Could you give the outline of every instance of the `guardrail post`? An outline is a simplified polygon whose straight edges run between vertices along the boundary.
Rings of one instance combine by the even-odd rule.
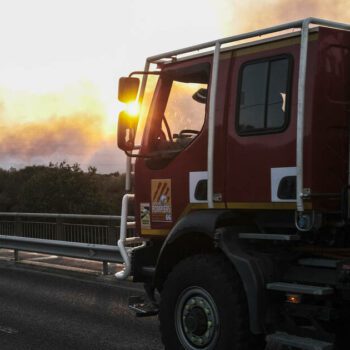
[[[62,218],[56,218],[56,230],[57,240],[65,241],[66,239],[66,237],[63,222]]]
[[[108,275],[109,271],[108,267],[108,263],[107,261],[103,261],[103,275]]]
[[[19,251],[16,249],[14,249],[14,261],[17,262],[19,261]]]

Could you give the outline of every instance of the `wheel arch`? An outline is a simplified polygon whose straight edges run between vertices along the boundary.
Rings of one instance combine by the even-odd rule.
[[[233,266],[240,276],[247,298],[251,331],[255,334],[259,334],[263,333],[263,320],[265,279],[266,272],[261,269],[256,258],[248,255],[240,245],[235,234],[237,230],[234,225],[235,221],[239,218],[238,214],[228,210],[222,209],[216,209],[212,210],[201,210],[192,212],[180,219],[168,235],[164,242],[159,254],[154,277],[154,286],[160,291],[168,275],[176,264],[187,257],[191,255],[203,253],[222,253]]]
[[[217,248],[215,245],[215,229],[228,217],[228,212],[221,210],[199,210],[190,213],[180,219],[172,229],[163,244],[158,257],[154,279],[154,284],[157,289],[162,289],[162,286],[167,276],[175,265],[184,258],[194,254],[208,252],[214,252]]]

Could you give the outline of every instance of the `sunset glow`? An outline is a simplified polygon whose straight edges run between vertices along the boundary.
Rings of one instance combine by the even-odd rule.
[[[164,0],[137,1],[95,0],[55,1],[33,0],[29,2],[18,0],[8,1],[0,0],[2,7],[0,15],[0,32],[2,47],[0,74],[0,167],[7,168],[61,161],[78,162],[85,169],[90,165],[96,166],[100,172],[124,171],[124,155],[116,146],[116,121],[118,113],[124,106],[116,100],[118,78],[136,70],[142,70],[146,57],[159,53],[242,32],[310,16],[321,17],[350,23],[350,11],[346,0],[328,1],[246,0],[195,0],[191,1],[179,0],[169,8]],[[139,106],[133,106],[130,113],[137,115]]]

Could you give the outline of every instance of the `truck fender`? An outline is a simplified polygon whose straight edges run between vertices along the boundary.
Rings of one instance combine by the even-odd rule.
[[[265,258],[257,253],[253,255],[248,254],[241,245],[238,238],[238,231],[234,228],[222,228],[216,231],[219,237],[218,243],[219,247],[234,266],[240,277],[244,288],[247,299],[250,323],[250,329],[253,334],[260,334],[264,332],[264,316],[266,312],[267,304],[265,289],[266,282],[272,274],[273,268],[270,260]]]
[[[163,245],[163,248],[173,242],[181,236],[187,233],[192,232],[200,232],[205,234],[210,237],[214,238],[216,226],[217,228],[221,221],[222,222],[229,220],[233,220],[237,215],[233,214],[231,211],[223,209],[217,209],[209,210],[201,210],[193,211],[186,215],[181,218],[171,230],[166,239]]]
[[[219,210],[213,209],[215,210],[200,210],[191,212],[179,220],[171,230],[167,236],[160,250],[157,261],[154,277],[154,286],[159,289],[160,289],[167,275],[175,264],[180,260],[189,255],[180,255],[185,253],[185,248],[191,248],[191,253],[195,253],[197,249],[201,248],[199,240],[194,238],[194,236],[202,238],[201,242],[204,240],[210,242],[214,249],[213,245],[215,233],[215,228],[219,225],[220,221],[232,215],[229,211],[221,209]],[[184,241],[190,241],[192,237],[193,241],[190,247],[184,246]],[[176,247],[178,243],[181,247]],[[176,257],[172,256],[176,253]],[[180,240],[182,245],[179,244]]]
[[[261,320],[263,313],[261,312],[264,304],[263,296],[264,290],[264,275],[259,266],[258,259],[247,254],[240,246],[233,224],[236,218],[240,218],[238,214],[228,210],[222,209],[215,209],[211,210],[202,210],[194,211],[181,218],[171,230],[163,244],[158,257],[154,276],[153,285],[160,290],[167,275],[176,263],[190,254],[194,254],[202,252],[203,246],[199,241],[209,243],[206,247],[212,249],[219,248],[232,264],[241,278],[247,299],[250,321],[250,325],[251,331],[255,334],[259,334],[263,332],[263,328]],[[191,248],[191,253],[186,252],[186,248]],[[184,242],[189,242],[188,246],[184,246]]]

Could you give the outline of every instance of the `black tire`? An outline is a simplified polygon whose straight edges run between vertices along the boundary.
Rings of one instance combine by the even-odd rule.
[[[164,285],[161,295],[160,311],[159,315],[162,340],[166,350],[178,350],[182,349],[191,350],[247,350],[260,349],[256,344],[256,337],[252,335],[249,329],[249,319],[246,298],[239,276],[222,255],[196,255],[185,259],[178,264],[169,275]]]

